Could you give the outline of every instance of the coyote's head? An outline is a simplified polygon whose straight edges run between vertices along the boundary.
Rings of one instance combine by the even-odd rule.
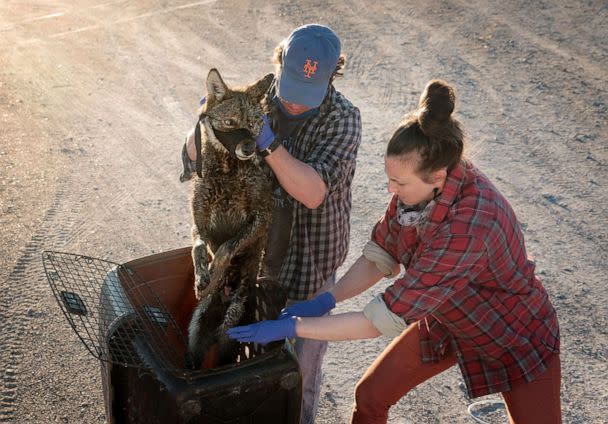
[[[203,127],[205,141],[213,148],[226,153],[241,160],[248,160],[255,157],[256,151],[255,139],[261,131],[263,111],[261,101],[271,84],[274,76],[270,73],[256,82],[244,88],[229,88],[224,82],[219,72],[215,69],[211,69],[208,75],[206,83],[207,92],[206,101],[199,111],[200,123]]]

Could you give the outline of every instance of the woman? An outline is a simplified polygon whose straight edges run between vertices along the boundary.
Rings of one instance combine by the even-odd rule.
[[[559,331],[556,314],[544,288],[534,274],[534,263],[528,260],[520,226],[510,205],[483,173],[462,157],[464,137],[459,123],[452,115],[455,99],[453,89],[443,81],[434,80],[427,84],[416,111],[406,117],[388,144],[385,162],[389,190],[393,196],[384,215],[375,226],[362,255],[330,291],[285,309],[277,321],[266,321],[229,330],[229,335],[241,341],[267,342],[293,336],[322,340],[343,340],[375,337],[381,334],[397,336],[370,367],[356,386],[352,423],[386,423],[389,408],[414,387],[458,363],[470,398],[501,392],[512,423],[561,423],[560,386]],[[404,273],[360,312],[323,316],[339,302],[361,293],[384,277],[396,276],[402,264]]]

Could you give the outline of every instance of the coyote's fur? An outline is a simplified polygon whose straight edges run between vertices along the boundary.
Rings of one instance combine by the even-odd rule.
[[[246,88],[228,88],[217,70],[211,69],[206,80],[206,100],[199,112],[200,121],[201,151],[197,152],[202,160],[201,176],[194,179],[191,201],[193,246],[192,253],[195,277],[195,293],[199,302],[193,314],[189,328],[187,367],[198,370],[210,347],[217,342],[219,346],[219,364],[235,361],[237,345],[227,337],[226,331],[229,327],[253,321],[253,293],[270,226],[272,208],[270,171],[256,151],[255,138],[261,131],[263,111],[261,103],[272,81],[272,73]]]

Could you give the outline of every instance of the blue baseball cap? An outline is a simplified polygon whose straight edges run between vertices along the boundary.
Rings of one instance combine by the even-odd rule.
[[[282,67],[277,89],[278,96],[289,102],[314,108],[320,105],[326,94],[330,79],[334,72],[341,52],[341,43],[336,34],[328,27],[316,24],[308,24],[295,29],[286,40],[282,54]]]

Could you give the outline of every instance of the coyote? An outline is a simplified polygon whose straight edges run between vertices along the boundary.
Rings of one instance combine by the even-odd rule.
[[[211,69],[206,80],[206,101],[199,110],[198,135],[200,139],[197,168],[198,178],[194,178],[191,200],[193,246],[192,251],[195,279],[195,293],[199,302],[195,309],[189,327],[188,352],[186,362],[187,368],[198,369],[212,345],[219,343],[219,365],[235,361],[238,349],[236,342],[230,340],[225,333],[229,327],[254,321],[253,311],[255,303],[252,298],[263,253],[267,241],[272,215],[271,172],[256,150],[255,138],[261,130],[263,112],[262,101],[273,79],[272,73],[244,88],[228,88],[217,69]],[[189,172],[184,162],[184,176]]]

